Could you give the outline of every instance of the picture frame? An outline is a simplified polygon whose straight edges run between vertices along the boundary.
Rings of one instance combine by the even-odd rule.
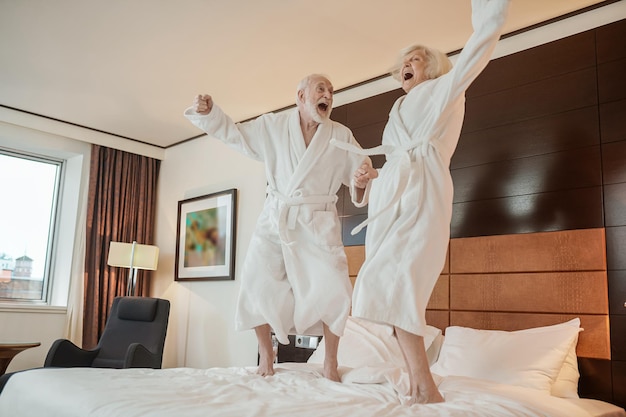
[[[206,280],[234,280],[236,237],[237,189],[229,189],[223,191],[178,201],[177,240],[175,262],[175,281]]]

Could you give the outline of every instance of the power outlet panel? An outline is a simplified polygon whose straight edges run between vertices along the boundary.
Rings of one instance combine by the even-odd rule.
[[[295,347],[301,348],[316,349],[318,345],[319,341],[319,337],[317,336],[296,335],[295,338]]]

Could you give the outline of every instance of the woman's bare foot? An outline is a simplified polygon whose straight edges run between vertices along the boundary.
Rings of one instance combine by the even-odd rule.
[[[337,366],[336,362],[334,365],[327,365],[325,362],[324,369],[324,376],[328,379],[335,382],[341,382],[338,372]]]
[[[411,395],[409,402],[409,405],[416,404],[422,404],[437,403],[446,402],[436,387],[434,387],[434,390],[425,390],[417,392],[415,395]]]
[[[407,366],[407,371],[409,376],[410,388],[406,405],[436,403],[445,401],[438,389],[430,370],[422,336],[411,333],[394,326],[394,330],[396,335]]]

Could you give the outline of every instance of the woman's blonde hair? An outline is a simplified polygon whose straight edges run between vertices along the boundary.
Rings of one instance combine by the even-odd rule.
[[[433,79],[445,74],[452,69],[452,64],[447,55],[438,50],[421,45],[413,45],[401,50],[395,65],[391,68],[390,72],[393,78],[401,82],[401,72],[404,61],[406,57],[418,51],[422,51],[424,53],[426,60],[426,64],[424,72],[424,76],[428,79]]]

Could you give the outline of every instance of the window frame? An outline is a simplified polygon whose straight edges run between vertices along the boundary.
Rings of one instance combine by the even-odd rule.
[[[51,236],[51,246],[47,292],[44,300],[0,300],[0,311],[23,311],[47,309],[55,312],[59,308],[67,308],[70,298],[77,298],[75,294],[71,293],[71,281],[83,279],[85,226],[91,144],[59,135],[0,121],[0,147],[6,152],[13,152],[21,155],[28,154],[46,159],[63,161],[63,167],[59,179],[59,189],[57,194],[55,231]]]
[[[54,165],[56,168],[49,217],[44,265],[43,279],[41,296],[37,299],[21,298],[0,298],[0,302],[7,303],[12,303],[16,302],[37,304],[42,303],[48,304],[53,273],[55,246],[55,237],[57,233],[59,221],[59,203],[61,199],[62,185],[66,165],[65,160],[60,158],[40,155],[29,152],[18,151],[4,148],[0,145],[0,155],[36,162]]]

